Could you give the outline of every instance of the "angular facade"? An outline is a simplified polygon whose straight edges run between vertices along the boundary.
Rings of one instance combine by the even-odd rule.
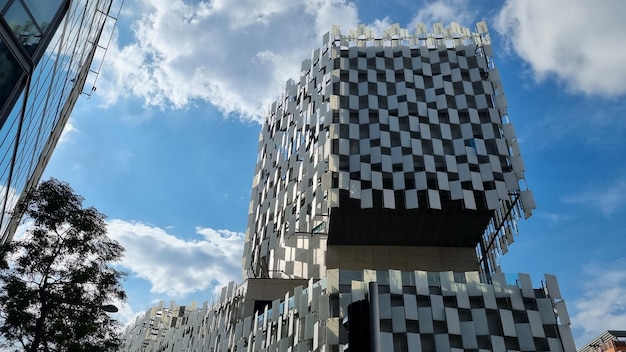
[[[420,24],[413,33],[394,25],[379,36],[365,26],[344,34],[336,27],[324,37],[323,45],[303,62],[299,81],[288,81],[283,97],[271,106],[260,135],[258,161],[254,178],[242,264],[244,283],[225,287],[219,300],[203,308],[186,326],[156,333],[161,338],[153,350],[236,351],[559,351],[574,351],[569,318],[555,278],[548,274],[540,287],[533,288],[529,275],[504,275],[498,261],[515,239],[518,219],[530,216],[535,203],[524,181],[524,168],[516,136],[506,111],[506,101],[493,59],[490,39],[485,23],[479,23],[475,32],[454,23],[448,28],[436,23],[431,34]],[[126,330],[127,350],[132,352],[151,325],[145,317]]]
[[[259,157],[253,187],[243,264],[245,277],[322,277],[326,266],[323,257],[327,250],[342,255],[343,246],[402,246],[416,251],[413,257],[422,257],[420,248],[453,253],[460,261],[439,267],[412,257],[404,268],[436,270],[478,270],[477,262],[486,273],[498,271],[498,258],[514,240],[517,218],[530,216],[534,203],[530,191],[522,189],[524,167],[515,135],[506,112],[506,101],[493,60],[489,36],[484,24],[474,33],[453,23],[449,29],[436,24],[433,34],[427,34],[423,26],[413,35],[395,25],[378,38],[364,26],[344,36],[337,29],[325,37],[324,45],[303,62],[300,82],[289,81],[283,98],[272,106],[260,136]],[[301,241],[309,241],[308,252],[302,251]]]
[[[57,142],[79,95],[91,94],[91,90],[83,93],[84,85],[95,82],[99,68],[92,66],[92,61],[102,60],[105,49],[98,45],[105,23],[114,24],[116,20],[109,16],[113,0],[81,0],[77,1],[59,0],[34,1],[30,0],[8,0],[0,2],[0,194],[0,244],[11,240],[20,218],[19,214],[13,214],[13,208],[24,194],[37,184]]]

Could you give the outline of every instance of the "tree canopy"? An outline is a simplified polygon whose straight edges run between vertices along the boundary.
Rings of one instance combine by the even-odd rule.
[[[83,207],[83,198],[75,194],[69,184],[52,179],[41,183],[35,190],[29,193],[16,209],[24,215],[23,223],[28,227],[25,237],[2,246],[2,258],[0,274],[0,335],[6,348],[30,351],[115,351],[120,343],[118,332],[119,324],[102,309],[112,302],[125,300],[126,295],[121,285],[121,280],[125,274],[115,269],[113,264],[121,259],[124,249],[119,243],[107,237],[105,216],[92,207]]]

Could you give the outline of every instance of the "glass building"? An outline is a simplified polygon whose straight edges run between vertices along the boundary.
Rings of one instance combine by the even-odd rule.
[[[11,240],[21,216],[13,212],[15,206],[22,196],[37,184],[68,120],[77,98],[82,94],[90,95],[99,71],[98,65],[107,50],[99,44],[104,28],[112,29],[116,19],[109,15],[114,0],[1,0],[0,5],[0,220],[0,244]]]

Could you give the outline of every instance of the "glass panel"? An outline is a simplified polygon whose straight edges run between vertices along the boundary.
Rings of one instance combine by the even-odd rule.
[[[34,21],[26,11],[20,1],[15,1],[10,6],[8,10],[3,16],[16,37],[30,55],[32,55],[40,42],[42,35]]]
[[[0,11],[4,10],[4,9],[9,2],[9,0],[0,0]]]
[[[0,40],[0,105],[0,109],[7,101],[9,96],[14,89],[24,71],[7,47],[4,41]]]
[[[42,32],[45,33],[50,23],[58,11],[60,6],[65,0],[48,0],[44,1],[38,0],[23,0],[32,15],[39,26]]]

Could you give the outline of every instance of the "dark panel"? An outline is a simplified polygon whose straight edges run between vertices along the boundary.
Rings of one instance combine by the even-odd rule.
[[[490,210],[472,210],[464,209],[462,201],[450,200],[442,200],[442,210],[428,209],[424,206],[417,209],[385,209],[374,199],[375,208],[369,209],[361,209],[359,200],[351,199],[346,195],[341,195],[338,208],[331,209],[328,245],[388,245],[421,246],[468,247],[475,247],[486,227],[492,214]]]

